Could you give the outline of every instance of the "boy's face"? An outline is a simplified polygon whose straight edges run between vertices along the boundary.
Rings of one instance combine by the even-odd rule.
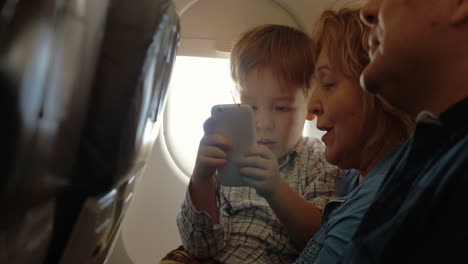
[[[270,149],[278,158],[293,150],[296,143],[301,136],[304,125],[307,115],[307,109],[308,97],[304,93],[303,87],[290,85],[280,82],[270,69],[255,70],[248,74],[240,98],[241,103],[251,105],[254,110],[256,126],[257,142],[260,145],[264,145]]]
[[[431,79],[439,73],[438,68],[443,57],[440,51],[444,50],[443,43],[445,34],[448,30],[447,19],[449,15],[450,5],[456,2],[449,0],[368,0],[361,12],[361,17],[371,28],[371,32],[369,42],[371,46],[370,53],[371,61],[362,74],[361,81],[367,90],[380,95],[391,103],[409,113],[414,114],[415,97],[421,100],[431,83]]]

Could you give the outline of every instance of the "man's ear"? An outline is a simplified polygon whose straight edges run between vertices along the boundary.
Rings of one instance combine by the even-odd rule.
[[[453,14],[452,13],[451,21],[453,25],[458,25],[460,24],[468,21],[468,0],[455,0],[456,2],[456,7]]]
[[[315,117],[315,115],[311,113],[307,113],[307,117],[305,118],[309,121],[312,121]]]

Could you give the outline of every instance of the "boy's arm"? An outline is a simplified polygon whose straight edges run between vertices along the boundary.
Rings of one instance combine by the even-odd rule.
[[[214,177],[210,179],[205,180],[198,177],[193,177],[196,175],[193,175],[190,181],[188,190],[192,203],[196,210],[206,212],[210,217],[214,225],[219,223],[218,216],[218,209],[216,199],[216,181]]]
[[[331,196],[335,196],[336,178],[344,172],[335,166],[328,164],[323,158],[321,154],[317,157],[314,153],[308,163],[310,166],[307,171],[307,175],[302,176],[307,184],[304,188],[303,193],[300,195],[294,192],[285,181],[279,187],[277,191],[272,194],[272,198],[268,200],[269,204],[283,223],[299,248],[304,248],[308,241],[320,230],[322,219],[322,211]],[[319,151],[318,153],[324,153]]]
[[[216,169],[226,165],[227,161],[227,156],[226,151],[232,147],[230,140],[218,134],[214,133],[213,128],[217,120],[213,117],[209,117],[204,124],[204,130],[205,134],[200,142],[195,165],[191,178],[189,186],[189,194],[195,208],[200,211],[205,211],[211,218],[214,224],[219,223],[218,218],[218,210],[216,202],[216,181],[215,177]]]
[[[315,204],[305,200],[300,196],[283,180],[281,180],[276,191],[267,200],[270,206],[285,227],[292,240],[297,247],[302,250],[310,239],[320,228],[322,216],[322,211],[314,205]]]
[[[254,146],[249,151],[244,158],[239,160],[244,182],[248,185],[256,189],[257,193],[266,199],[272,209],[283,224],[287,231],[293,243],[301,250],[313,235],[319,229],[321,221],[321,211],[312,203],[305,200],[300,196],[280,177],[277,160],[273,153],[264,146]]]
[[[197,209],[194,204],[190,192],[190,185],[187,190],[185,199],[182,205],[182,209],[177,218],[177,224],[183,245],[186,250],[197,258],[212,258],[218,254],[223,249],[225,245],[224,237],[229,235],[224,234],[225,231],[220,224],[215,224],[211,216],[206,211]],[[217,202],[215,193],[215,206]]]
[[[226,164],[227,158],[225,151],[231,148],[231,144],[229,140],[217,134],[212,133],[211,129],[215,120],[211,117],[205,121],[204,126],[205,135],[200,142],[194,170],[186,193],[186,197],[182,205],[182,210],[177,218],[177,223],[183,244],[186,250],[197,257],[202,258],[214,257],[225,245],[222,226],[219,225],[217,197],[217,186],[215,177],[214,177],[216,169]]]
[[[307,177],[310,178],[305,182],[310,182],[305,187],[304,198],[295,192],[285,181],[281,181],[276,191],[272,193],[271,198],[267,199],[272,209],[285,226],[294,242],[300,249],[304,248],[307,243],[319,230],[321,226],[322,216],[322,210],[330,198],[334,195],[335,191],[336,178],[343,172],[340,169],[327,163],[323,159],[313,160],[313,166],[309,169]]]
[[[319,230],[321,223],[322,215],[321,211],[328,200],[330,196],[334,195],[335,189],[335,177],[342,172],[339,169],[326,163],[315,155],[309,162],[313,164],[303,177],[307,178],[305,189],[301,195],[297,194],[285,181],[280,178],[279,174],[277,161],[273,154],[263,146],[252,148],[245,158],[240,160],[241,172],[244,177],[244,182],[256,189],[257,193],[266,199],[272,209],[284,225],[289,235],[298,248],[302,249],[307,243],[310,238]]]

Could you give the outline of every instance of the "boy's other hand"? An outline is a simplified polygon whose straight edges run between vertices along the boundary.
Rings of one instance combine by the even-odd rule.
[[[214,133],[212,128],[216,120],[214,117],[209,117],[205,122],[203,127],[205,133],[203,137],[200,142],[198,152],[194,169],[192,176],[192,181],[201,181],[205,182],[207,181],[211,182],[213,178],[215,172],[217,168],[221,167],[226,165],[228,157],[226,153],[232,146],[231,141],[227,138],[219,134]]]
[[[239,160],[240,172],[243,177],[243,181],[249,186],[255,189],[259,195],[269,200],[279,188],[279,184],[281,180],[278,168],[277,158],[275,156],[266,146],[258,145],[250,148],[246,155]]]

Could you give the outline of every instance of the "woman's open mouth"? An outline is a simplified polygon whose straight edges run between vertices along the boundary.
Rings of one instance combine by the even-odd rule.
[[[332,133],[330,133],[333,129],[334,128],[331,128],[326,130],[328,132],[324,134],[321,139],[322,139],[322,140],[326,145],[328,140],[329,141],[332,136]]]

